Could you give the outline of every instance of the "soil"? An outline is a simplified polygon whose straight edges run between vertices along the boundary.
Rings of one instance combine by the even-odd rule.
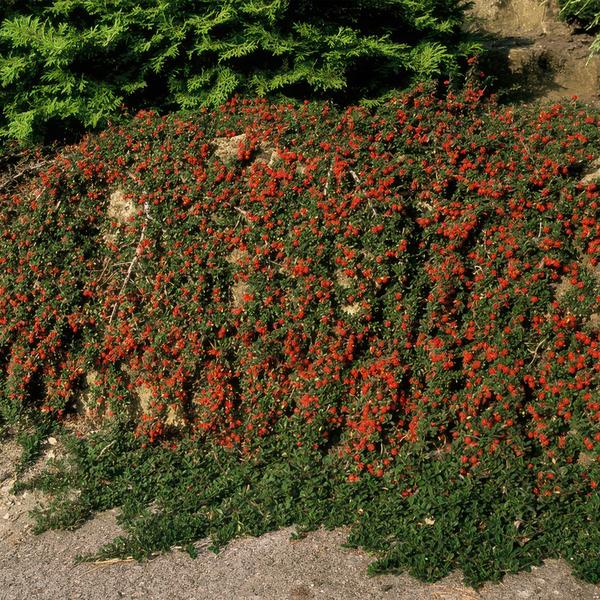
[[[45,500],[40,493],[11,494],[20,450],[13,441],[0,442],[0,600],[82,599],[87,600],[137,599],[252,600],[368,600],[372,599],[427,600],[600,600],[600,587],[575,580],[566,561],[549,560],[539,568],[506,577],[500,584],[488,584],[476,591],[462,585],[459,572],[435,584],[424,584],[405,574],[367,577],[367,566],[372,559],[367,553],[343,547],[346,532],[318,530],[297,541],[290,541],[292,530],[287,529],[262,536],[234,541],[217,556],[209,551],[207,541],[197,542],[198,556],[195,560],[178,549],[147,562],[116,561],[76,564],[76,555],[96,550],[119,533],[115,510],[100,514],[76,531],[50,531],[40,535],[33,535],[30,511]],[[507,99],[560,101],[575,96],[589,103],[600,103],[600,57],[588,58],[592,36],[575,32],[558,19],[556,0],[475,0],[471,12],[473,19],[471,27],[486,31],[495,71],[503,72],[502,92]],[[29,170],[34,159],[27,157],[2,169],[0,187],[9,188]],[[32,474],[60,452],[60,444],[50,437],[41,460],[27,475]]]
[[[484,72],[492,72],[499,77],[499,96],[509,101],[529,101],[536,100],[561,101],[576,96],[582,101],[594,104],[600,103],[600,56],[590,56],[590,47],[594,37],[560,20],[557,0],[474,0],[470,13],[471,21],[467,28],[484,32],[488,35],[489,58],[481,64]]]

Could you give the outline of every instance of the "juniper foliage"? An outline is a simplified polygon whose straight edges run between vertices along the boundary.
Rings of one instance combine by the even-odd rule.
[[[219,105],[234,94],[304,98],[326,97],[345,102],[376,99],[417,79],[458,74],[462,59],[476,51],[479,45],[459,31],[465,11],[461,0],[337,0],[324,4],[311,0],[129,0],[46,0],[18,3],[8,0],[0,10],[0,134],[21,140],[52,135],[69,129],[102,127],[124,104],[134,110],[151,107],[165,110]]]

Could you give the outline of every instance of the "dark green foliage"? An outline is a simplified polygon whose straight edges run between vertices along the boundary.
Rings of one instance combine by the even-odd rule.
[[[600,0],[560,0],[561,15],[565,20],[583,25],[585,27],[597,27],[600,14]]]
[[[392,89],[403,87],[413,79],[458,73],[461,61],[478,48],[459,32],[464,10],[459,0],[339,0],[323,4],[312,0],[200,0],[147,0],[143,2],[128,0],[46,0],[26,3],[8,2],[0,10],[0,97],[0,133],[22,140],[38,137],[62,135],[64,130],[102,126],[125,105],[135,110],[149,106],[165,109],[218,105],[235,93],[265,96],[328,97],[343,101],[378,98]]]
[[[505,573],[516,572],[541,564],[543,559],[561,556],[573,564],[575,574],[593,582],[600,582],[600,528],[598,523],[599,495],[542,498],[530,492],[535,477],[524,469],[506,471],[491,478],[464,478],[452,476],[453,468],[446,459],[423,461],[413,479],[420,491],[407,499],[398,493],[393,481],[405,474],[397,466],[381,480],[368,478],[352,484],[338,472],[332,458],[304,448],[288,453],[267,442],[259,458],[239,460],[234,453],[218,447],[208,448],[186,440],[174,450],[169,446],[146,448],[123,425],[83,441],[73,437],[67,440],[70,456],[51,472],[41,475],[33,485],[57,494],[51,509],[38,513],[38,530],[77,527],[95,512],[122,505],[120,520],[126,533],[84,560],[132,556],[140,560],[176,546],[186,546],[193,556],[195,540],[210,536],[215,551],[239,535],[258,535],[278,528],[295,525],[299,534],[323,525],[328,528],[347,525],[352,527],[348,544],[378,553],[381,557],[370,565],[370,573],[407,571],[422,580],[435,581],[460,568],[467,583],[476,586],[487,580],[500,580]],[[70,491],[73,487],[81,491],[74,501]]]

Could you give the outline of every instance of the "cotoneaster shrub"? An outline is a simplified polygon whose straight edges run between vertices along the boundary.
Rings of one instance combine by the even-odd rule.
[[[353,525],[350,541],[385,554],[373,570],[405,569],[432,580],[459,566],[472,584],[560,555],[571,560],[577,574],[595,582],[600,579],[600,527],[597,517],[600,446],[599,345],[599,190],[592,180],[581,181],[598,152],[600,118],[574,103],[517,111],[483,101],[475,88],[438,98],[426,89],[419,88],[372,111],[354,107],[341,112],[324,103],[280,104],[234,99],[217,110],[160,117],[149,111],[65,151],[26,186],[0,200],[0,415],[13,425],[38,412],[59,421],[78,408],[104,425],[92,438],[71,442],[73,457],[43,485],[66,494],[42,520],[43,526],[76,525],[92,511],[123,504],[125,524],[132,534],[106,549],[111,554],[141,556],[212,533],[217,546],[234,536],[294,523],[304,527]]]
[[[7,4],[0,29],[0,133],[21,140],[64,134],[65,129],[96,128],[117,115],[123,103],[135,111],[146,106],[164,110],[219,105],[236,93],[265,96],[281,95],[299,98],[335,98],[343,102],[376,99],[417,79],[460,73],[466,58],[480,47],[461,31],[464,7],[460,0],[363,0],[326,2],[275,0],[148,0],[142,3],[130,0],[45,0],[35,3]]]

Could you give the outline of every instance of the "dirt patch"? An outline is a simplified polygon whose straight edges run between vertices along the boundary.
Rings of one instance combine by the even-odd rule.
[[[555,34],[560,31],[566,34],[570,33],[568,26],[558,20],[559,8],[555,0],[474,0],[470,13],[478,26],[488,31],[501,34],[515,35],[522,34]]]
[[[475,0],[470,11],[472,20],[468,28],[484,32],[489,35],[490,57],[484,67],[498,76],[500,88],[506,88],[503,94],[514,100],[529,100],[538,99],[556,101],[576,96],[583,101],[594,103],[600,102],[600,56],[590,56],[590,46],[594,38],[584,33],[576,32],[566,23],[559,19],[559,8],[556,0]]]
[[[12,494],[12,489],[17,479],[15,468],[18,463],[21,452],[19,446],[14,442],[7,442],[0,445],[0,555],[4,544],[18,544],[31,535],[33,523],[29,515],[31,511],[43,501],[43,495],[37,492],[26,491],[18,495]],[[34,468],[30,469],[26,476],[30,477],[38,473],[49,460],[56,457],[60,452],[55,438],[49,438],[45,445],[43,457]]]

